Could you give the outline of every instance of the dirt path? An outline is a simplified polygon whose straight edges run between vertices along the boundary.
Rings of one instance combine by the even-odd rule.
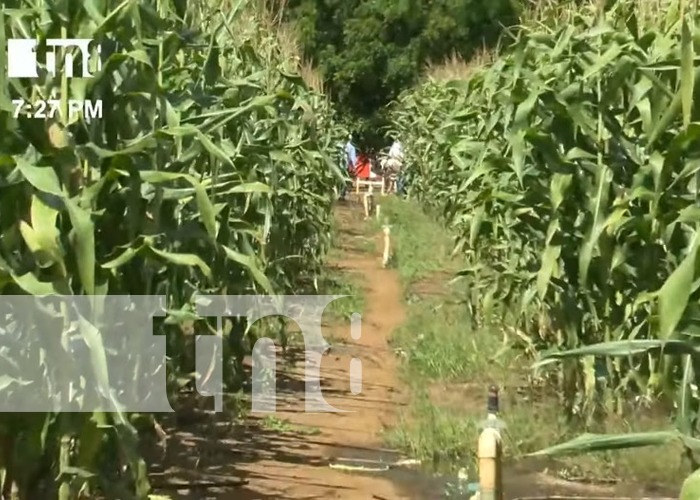
[[[323,358],[321,369],[323,393],[328,403],[349,413],[305,413],[303,395],[298,393],[288,394],[287,407],[275,414],[275,418],[286,419],[293,426],[299,426],[320,430],[316,436],[293,439],[278,450],[289,455],[286,459],[274,456],[243,467],[243,470],[258,477],[250,486],[252,498],[265,498],[265,494],[275,498],[296,499],[324,498],[361,499],[383,498],[388,499],[405,499],[390,481],[380,476],[358,475],[332,469],[327,465],[328,461],[338,457],[364,456],[378,458],[382,431],[391,421],[397,402],[394,388],[397,387],[395,358],[387,343],[388,338],[394,329],[404,320],[405,314],[402,302],[402,291],[396,272],[381,268],[381,253],[368,254],[351,247],[351,238],[361,233],[359,210],[349,211],[345,206],[338,210],[341,224],[343,259],[335,264],[345,272],[358,275],[357,283],[362,286],[367,308],[362,313],[362,333],[359,341],[352,340],[349,327],[334,330],[334,339],[342,339],[343,349],[332,347],[330,353]],[[362,360],[363,376],[362,392],[356,396],[350,392],[350,361],[353,356]],[[292,371],[301,375],[304,367],[299,364]]]
[[[385,475],[351,473],[330,468],[328,464],[338,458],[381,459],[389,450],[381,450],[381,432],[393,419],[400,402],[397,386],[395,355],[388,345],[388,338],[405,317],[401,286],[395,270],[381,268],[381,245],[371,252],[353,245],[367,230],[357,206],[341,206],[338,210],[341,233],[342,257],[335,264],[345,272],[356,275],[357,285],[363,288],[365,308],[362,312],[362,334],[358,341],[352,339],[348,322],[343,326],[324,329],[324,336],[332,345],[330,352],[322,358],[321,383],[325,400],[348,413],[306,413],[304,395],[304,360],[299,359],[277,374],[277,411],[268,417],[268,426],[263,417],[253,416],[248,428],[226,426],[219,416],[202,439],[201,423],[189,432],[187,424],[179,423],[171,436],[161,480],[157,468],[152,475],[154,482],[187,483],[190,488],[164,492],[173,498],[190,499],[319,499],[398,500],[418,497],[406,495]],[[362,392],[354,396],[350,389],[350,362],[352,358],[361,358],[363,374]],[[194,484],[204,481],[218,483],[233,480],[245,480],[245,486],[193,488]],[[269,421],[278,422],[278,428],[270,429]]]

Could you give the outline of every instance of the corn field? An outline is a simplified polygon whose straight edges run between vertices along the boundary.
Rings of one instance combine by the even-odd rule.
[[[102,68],[91,78],[67,78],[64,70],[30,79],[5,79],[0,86],[0,290],[3,295],[165,295],[171,316],[156,322],[155,331],[167,336],[169,387],[173,395],[191,374],[186,355],[187,338],[178,321],[196,293],[221,294],[293,293],[314,282],[330,240],[330,209],[340,173],[326,154],[340,137],[326,97],[302,81],[299,62],[277,36],[275,17],[257,2],[242,0],[219,2],[170,0],[72,2],[47,0],[7,0],[0,8],[0,72],[7,75],[7,39],[89,38],[101,47]],[[148,498],[150,489],[144,461],[138,453],[135,421],[154,422],[149,415],[97,412],[0,415],[0,476],[4,498]],[[233,320],[224,331],[226,378],[233,385],[243,378],[241,362],[255,330]],[[13,101],[59,98],[61,112],[44,120],[16,115]],[[91,119],[67,112],[69,99],[102,99],[103,119]],[[90,345],[94,373],[106,373],[106,353],[97,333]],[[3,347],[2,359],[26,356],[20,347]],[[47,374],[62,368],[56,359],[43,360]],[[208,329],[204,320],[194,323],[200,334]],[[13,380],[3,381],[3,391],[12,391]],[[38,329],[38,320],[24,324]]]
[[[467,303],[476,323],[496,323],[507,329],[516,344],[540,354],[539,368],[556,373],[563,412],[593,422],[601,405],[611,412],[625,413],[632,401],[653,401],[668,396],[676,402],[677,430],[641,436],[612,436],[560,447],[559,452],[654,444],[682,437],[690,455],[697,449],[698,388],[700,377],[697,336],[700,332],[700,206],[698,200],[700,161],[700,118],[695,102],[700,27],[694,1],[636,2],[620,1],[577,7],[564,16],[527,23],[509,31],[492,63],[473,68],[462,78],[431,80],[400,97],[393,107],[393,126],[406,145],[410,195],[441,214],[456,234],[456,251],[464,254],[467,264],[461,274],[469,291]]]

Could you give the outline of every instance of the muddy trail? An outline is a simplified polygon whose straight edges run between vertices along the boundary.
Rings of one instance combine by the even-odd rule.
[[[396,269],[383,269],[381,235],[375,234],[376,244],[370,252],[363,243],[368,233],[360,205],[349,203],[337,207],[340,254],[331,264],[353,278],[364,294],[360,340],[352,339],[348,322],[341,325],[324,325],[324,336],[331,346],[321,362],[321,385],[326,401],[343,412],[309,414],[305,410],[305,363],[301,352],[289,351],[277,369],[277,411],[269,416],[251,415],[241,421],[235,415],[204,412],[197,418],[186,418],[178,414],[174,421],[164,427],[169,436],[165,447],[151,452],[148,461],[151,481],[157,493],[173,499],[212,500],[321,499],[394,500],[431,500],[444,498],[445,481],[409,467],[396,467],[386,471],[360,472],[334,467],[345,460],[393,462],[401,458],[397,453],[382,448],[382,431],[395,422],[409,395],[401,392],[398,374],[398,358],[388,344],[392,333],[407,318],[404,294]],[[509,467],[506,475],[506,498],[551,495],[575,495],[587,498],[625,494],[612,488],[577,485],[553,479],[539,472],[543,468],[525,468]],[[351,391],[350,368],[353,357],[362,361],[362,391],[356,395]]]

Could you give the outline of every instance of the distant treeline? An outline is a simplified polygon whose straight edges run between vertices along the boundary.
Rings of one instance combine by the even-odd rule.
[[[283,13],[284,19],[295,25],[305,57],[315,65],[325,80],[327,90],[346,119],[354,124],[355,131],[366,138],[383,123],[382,108],[402,91],[414,84],[428,61],[439,62],[455,53],[467,60],[480,47],[494,45],[504,25],[511,25],[517,21],[516,9],[510,0],[267,0],[272,8]]]

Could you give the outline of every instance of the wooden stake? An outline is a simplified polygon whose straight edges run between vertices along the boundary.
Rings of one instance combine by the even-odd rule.
[[[384,239],[384,245],[383,258],[382,265],[385,269],[388,265],[390,257],[390,228],[388,225],[383,227]]]

